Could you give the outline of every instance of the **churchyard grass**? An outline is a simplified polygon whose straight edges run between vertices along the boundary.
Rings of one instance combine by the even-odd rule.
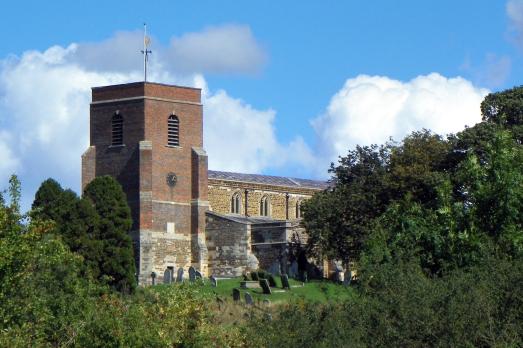
[[[199,280],[193,284],[201,288],[202,294],[218,297],[227,302],[232,301],[232,290],[235,288],[239,289],[241,294],[241,302],[244,302],[245,292],[249,292],[252,296],[256,304],[260,304],[264,299],[268,299],[272,303],[284,303],[299,300],[322,303],[343,301],[349,298],[353,295],[353,290],[349,287],[344,286],[327,280],[311,280],[306,283],[292,279],[288,279],[291,286],[291,290],[283,290],[280,278],[275,276],[276,283],[276,287],[271,288],[273,294],[267,295],[263,294],[262,288],[240,289],[240,283],[244,278],[238,277],[239,278],[222,279],[218,279],[218,287],[212,287],[209,279],[204,279],[203,285]],[[166,286],[177,286],[176,284],[168,285],[161,284],[154,287],[160,289]]]

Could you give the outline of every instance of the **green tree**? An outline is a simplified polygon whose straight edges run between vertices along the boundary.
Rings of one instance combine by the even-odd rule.
[[[371,221],[385,210],[390,198],[386,180],[387,166],[390,156],[391,145],[387,144],[380,147],[376,146],[362,147],[358,146],[345,157],[340,157],[338,166],[331,165],[330,171],[333,175],[330,189],[316,195],[303,205],[303,222],[309,236],[309,251],[318,257],[327,257],[341,260],[347,268],[350,263],[357,260],[363,244],[368,235]]]
[[[113,287],[124,292],[132,291],[136,288],[135,269],[132,241],[129,235],[132,224],[130,209],[127,203],[125,195],[119,183],[113,178],[109,176],[102,176],[96,178],[87,185],[84,191],[84,197],[92,203],[98,216],[98,238],[101,242],[100,245],[101,251],[97,254],[101,257],[99,264],[101,274],[107,276],[108,283]]]
[[[64,190],[54,179],[47,179],[41,185],[37,192],[32,206],[31,217],[35,220],[46,221],[44,220],[52,221],[54,226],[52,231],[60,236],[70,250],[81,255],[84,259],[83,268],[83,273],[98,279],[100,279],[102,275],[100,268],[101,252],[101,243],[99,239],[98,226],[98,216],[92,203],[88,200],[84,198],[79,198],[72,190]]]
[[[481,105],[481,109],[483,121],[501,126],[506,129],[510,130],[514,138],[519,144],[523,144],[523,86],[507,90],[490,94],[486,96]]]

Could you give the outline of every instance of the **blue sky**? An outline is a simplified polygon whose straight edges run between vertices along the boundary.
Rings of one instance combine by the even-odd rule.
[[[399,139],[412,130],[426,127],[442,133],[454,132],[479,120],[479,103],[486,93],[521,84],[523,51],[523,2],[519,0],[479,1],[384,1],[275,1],[251,2],[229,1],[93,1],[11,2],[3,5],[4,18],[0,23],[0,80],[0,180],[5,183],[8,173],[18,172],[24,186],[24,199],[28,203],[39,183],[49,176],[55,177],[67,187],[79,190],[79,159],[87,140],[88,94],[90,85],[131,81],[140,78],[140,31],[145,20],[153,40],[152,76],[155,81],[205,87],[206,144],[212,169],[230,170],[322,178],[330,162],[358,143],[382,142],[389,136]],[[216,125],[223,125],[226,136],[216,133]]]

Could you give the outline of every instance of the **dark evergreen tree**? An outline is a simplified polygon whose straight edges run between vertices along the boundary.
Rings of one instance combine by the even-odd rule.
[[[107,280],[109,284],[118,290],[124,292],[133,291],[136,286],[135,273],[135,264],[133,254],[132,242],[129,234],[132,224],[130,209],[127,203],[125,194],[117,181],[113,178],[109,176],[102,176],[96,178],[86,186],[84,193],[84,197],[92,202],[98,215],[98,238],[101,242],[99,246],[101,249],[99,253],[100,261],[100,270],[101,274],[107,276]]]

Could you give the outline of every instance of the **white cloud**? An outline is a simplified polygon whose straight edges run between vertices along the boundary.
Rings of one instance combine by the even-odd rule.
[[[515,36],[514,39],[516,44],[521,48],[523,48],[523,0],[509,0],[506,5],[506,11],[510,21],[510,29],[514,32]]]
[[[135,70],[130,63],[122,68],[107,61],[102,48],[110,49],[115,43],[110,55],[116,55],[118,51],[130,53],[133,49],[133,37],[141,42],[141,38],[135,33],[121,33],[101,43],[81,44],[72,44],[67,47],[54,46],[44,51],[27,51],[19,57],[11,56],[0,61],[0,179],[3,187],[8,176],[14,172],[20,175],[23,183],[25,208],[29,207],[35,191],[41,182],[48,177],[55,177],[63,186],[79,190],[81,155],[88,145],[90,87],[142,80],[141,65]],[[269,166],[274,166],[281,145],[277,141],[273,125],[275,112],[271,110],[260,111],[237,99],[231,97],[224,91],[210,92],[202,75],[193,73],[180,75],[179,71],[158,68],[151,70],[151,81],[199,87],[203,88],[206,125],[206,142],[212,149],[211,165],[216,169],[258,172]],[[157,58],[156,66],[169,66],[169,63]]]
[[[275,110],[257,110],[250,105],[239,99],[233,98],[224,91],[220,90],[214,94],[208,95],[204,98],[204,144],[209,156],[209,168],[250,173],[259,173],[268,168],[275,168],[291,164],[302,167],[306,167],[314,161],[313,157],[307,145],[301,137],[297,137],[290,144],[281,144],[277,139],[274,124],[276,114]]]
[[[461,66],[460,69],[465,72],[471,75],[473,79],[477,84],[491,88],[497,88],[503,85],[510,75],[512,67],[512,61],[510,57],[506,55],[499,55],[492,53],[486,53],[483,63],[475,64],[467,57],[465,61]]]
[[[9,175],[17,170],[20,164],[18,160],[11,149],[12,141],[12,136],[5,131],[0,131],[0,181],[2,184],[6,182]]]
[[[480,104],[488,90],[475,87],[468,81],[460,77],[446,78],[436,73],[419,76],[408,82],[404,82],[381,76],[371,76],[363,75],[347,80],[343,88],[333,96],[324,114],[313,120],[312,124],[317,134],[320,162],[327,163],[334,161],[340,155],[344,155],[356,145],[368,145],[374,143],[384,143],[391,136],[399,140],[412,131],[426,128],[440,134],[446,134],[462,130],[466,125],[471,126],[481,121]]]
[[[391,135],[398,139],[410,131],[426,127],[440,133],[458,131],[466,124],[471,125],[479,120],[479,104],[487,91],[476,88],[469,82],[461,78],[448,79],[437,74],[421,76],[406,83],[385,77],[364,75],[348,80],[345,85],[331,100],[324,114],[316,118],[312,123],[317,135],[317,153],[313,153],[305,140],[298,135],[287,144],[278,140],[275,125],[276,110],[260,110],[222,90],[216,92],[210,91],[202,74],[183,73],[173,67],[173,63],[165,60],[166,54],[157,54],[151,71],[151,81],[199,87],[203,88],[204,116],[204,139],[212,169],[259,173],[270,169],[295,167],[294,172],[306,177],[312,172],[319,176],[325,176],[328,163],[356,144],[382,143]],[[66,187],[80,190],[80,157],[88,144],[88,127],[90,87],[141,80],[141,66],[135,69],[130,61],[125,69],[106,61],[99,54],[101,47],[119,46],[111,54],[135,51],[133,38],[141,39],[137,33],[121,33],[103,43],[73,44],[67,47],[52,47],[45,51],[27,51],[20,57],[8,57],[0,62],[0,181],[15,171],[21,175],[24,191],[25,208],[29,207],[38,184],[48,177],[54,177]],[[232,61],[218,59],[221,63],[215,65],[202,61],[186,71],[195,70],[233,71]],[[247,55],[239,58],[237,72],[250,70],[242,62]],[[173,43],[182,47],[193,40],[188,34],[183,44]],[[251,34],[243,29],[247,42],[252,39]],[[193,42],[204,42],[199,33]]]
[[[166,61],[169,68],[183,72],[239,73],[250,73],[257,72],[265,62],[266,58],[265,52],[256,40],[248,26],[234,25],[225,25],[218,27],[210,27],[200,32],[186,34],[178,38],[173,38],[167,53]]]
[[[149,63],[149,71],[159,73],[163,71],[168,71],[184,75],[196,73],[253,73],[259,71],[266,61],[266,53],[253,35],[249,27],[241,25],[224,25],[207,28],[198,32],[187,33],[179,37],[172,37],[168,45],[164,45],[153,37],[151,43],[152,52]],[[68,52],[62,59],[70,63],[74,63],[89,70],[109,72],[126,72],[134,71],[138,72],[142,70],[143,55],[140,53],[143,48],[143,33],[139,31],[119,31],[109,38],[100,42],[90,42],[74,44]]]

